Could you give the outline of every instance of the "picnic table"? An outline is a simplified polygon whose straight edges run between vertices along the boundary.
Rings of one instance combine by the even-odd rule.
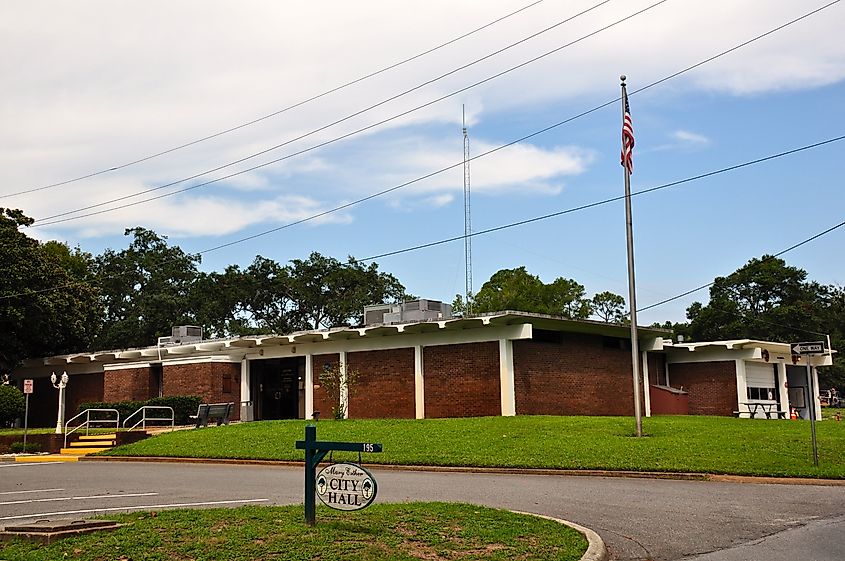
[[[758,412],[764,413],[767,419],[771,419],[773,414],[780,419],[786,419],[787,412],[777,409],[778,403],[743,402],[738,405],[747,407],[745,411],[734,411],[733,413],[735,417],[740,417],[744,414],[748,414],[750,418],[755,418]]]

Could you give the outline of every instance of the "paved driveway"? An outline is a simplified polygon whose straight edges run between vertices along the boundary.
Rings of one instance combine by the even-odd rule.
[[[845,527],[845,487],[726,483],[591,477],[414,472],[373,469],[379,483],[379,502],[422,500],[461,501],[544,514],[571,520],[594,529],[605,539],[614,560],[673,560],[687,558],[702,561],[753,559],[804,559],[818,561],[845,559],[841,536]],[[120,510],[300,503],[303,495],[303,469],[290,467],[187,464],[82,462],[66,464],[0,464],[0,525],[42,518],[79,517]],[[793,545],[798,548],[798,556],[788,548]]]

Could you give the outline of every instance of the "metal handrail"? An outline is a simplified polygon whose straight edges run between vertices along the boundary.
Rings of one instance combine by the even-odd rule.
[[[133,430],[139,426],[137,425],[142,425],[143,430],[146,430],[146,421],[171,421],[171,430],[175,430],[175,414],[173,408],[168,406],[143,406],[137,410],[126,418],[123,423],[123,427],[125,428],[129,420],[133,417],[141,413],[141,418],[127,430]],[[147,410],[167,410],[171,413],[169,417],[147,417]]]
[[[67,447],[67,440],[68,436],[84,426],[86,429],[86,437],[89,433],[89,428],[92,423],[113,423],[116,431],[120,425],[119,419],[120,415],[118,410],[114,409],[98,409],[87,409],[68,420],[65,424],[64,439],[64,447]],[[102,412],[113,413],[117,416],[114,420],[110,419],[90,419],[90,414],[93,412]],[[84,414],[86,418],[85,422],[81,423],[70,430],[69,429],[71,422],[83,416]]]

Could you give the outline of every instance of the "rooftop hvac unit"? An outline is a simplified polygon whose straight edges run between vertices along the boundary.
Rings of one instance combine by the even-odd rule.
[[[202,341],[202,328],[198,326],[174,326],[172,329],[171,343],[181,344]]]
[[[364,321],[365,325],[423,321],[445,319],[451,319],[451,306],[438,301],[420,299],[407,302],[400,305],[390,305],[386,304],[365,306],[364,311]]]
[[[379,304],[381,305],[370,305],[364,307],[364,324],[368,325],[386,323],[392,323],[399,320],[395,319],[399,313],[401,316],[401,306],[395,305]],[[388,315],[387,319],[384,318]]]

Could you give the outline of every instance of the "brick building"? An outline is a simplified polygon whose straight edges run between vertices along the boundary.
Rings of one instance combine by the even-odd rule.
[[[19,384],[27,377],[36,380],[29,419],[33,427],[55,424],[56,392],[49,383],[50,373],[66,371],[71,378],[66,391],[68,418],[85,401],[141,400],[162,395],[200,395],[205,402],[235,402],[235,419],[247,420],[310,418],[316,410],[328,416],[332,408],[319,375],[327,367],[356,370],[359,379],[352,396],[347,396],[349,418],[436,418],[527,414],[570,415],[633,415],[633,386],[628,326],[515,312],[503,312],[479,317],[436,320],[201,341],[186,344],[60,356],[28,361],[12,375]],[[781,344],[746,341],[687,344],[672,344],[664,330],[640,328],[640,340],[643,399],[645,414],[678,413],[729,415],[749,399],[751,387],[755,398],[773,398],[780,407],[789,407],[787,392],[769,395],[767,388],[780,386],[762,377],[764,348],[778,366],[766,365],[773,381],[777,375],[798,377],[798,371],[790,373]]]

